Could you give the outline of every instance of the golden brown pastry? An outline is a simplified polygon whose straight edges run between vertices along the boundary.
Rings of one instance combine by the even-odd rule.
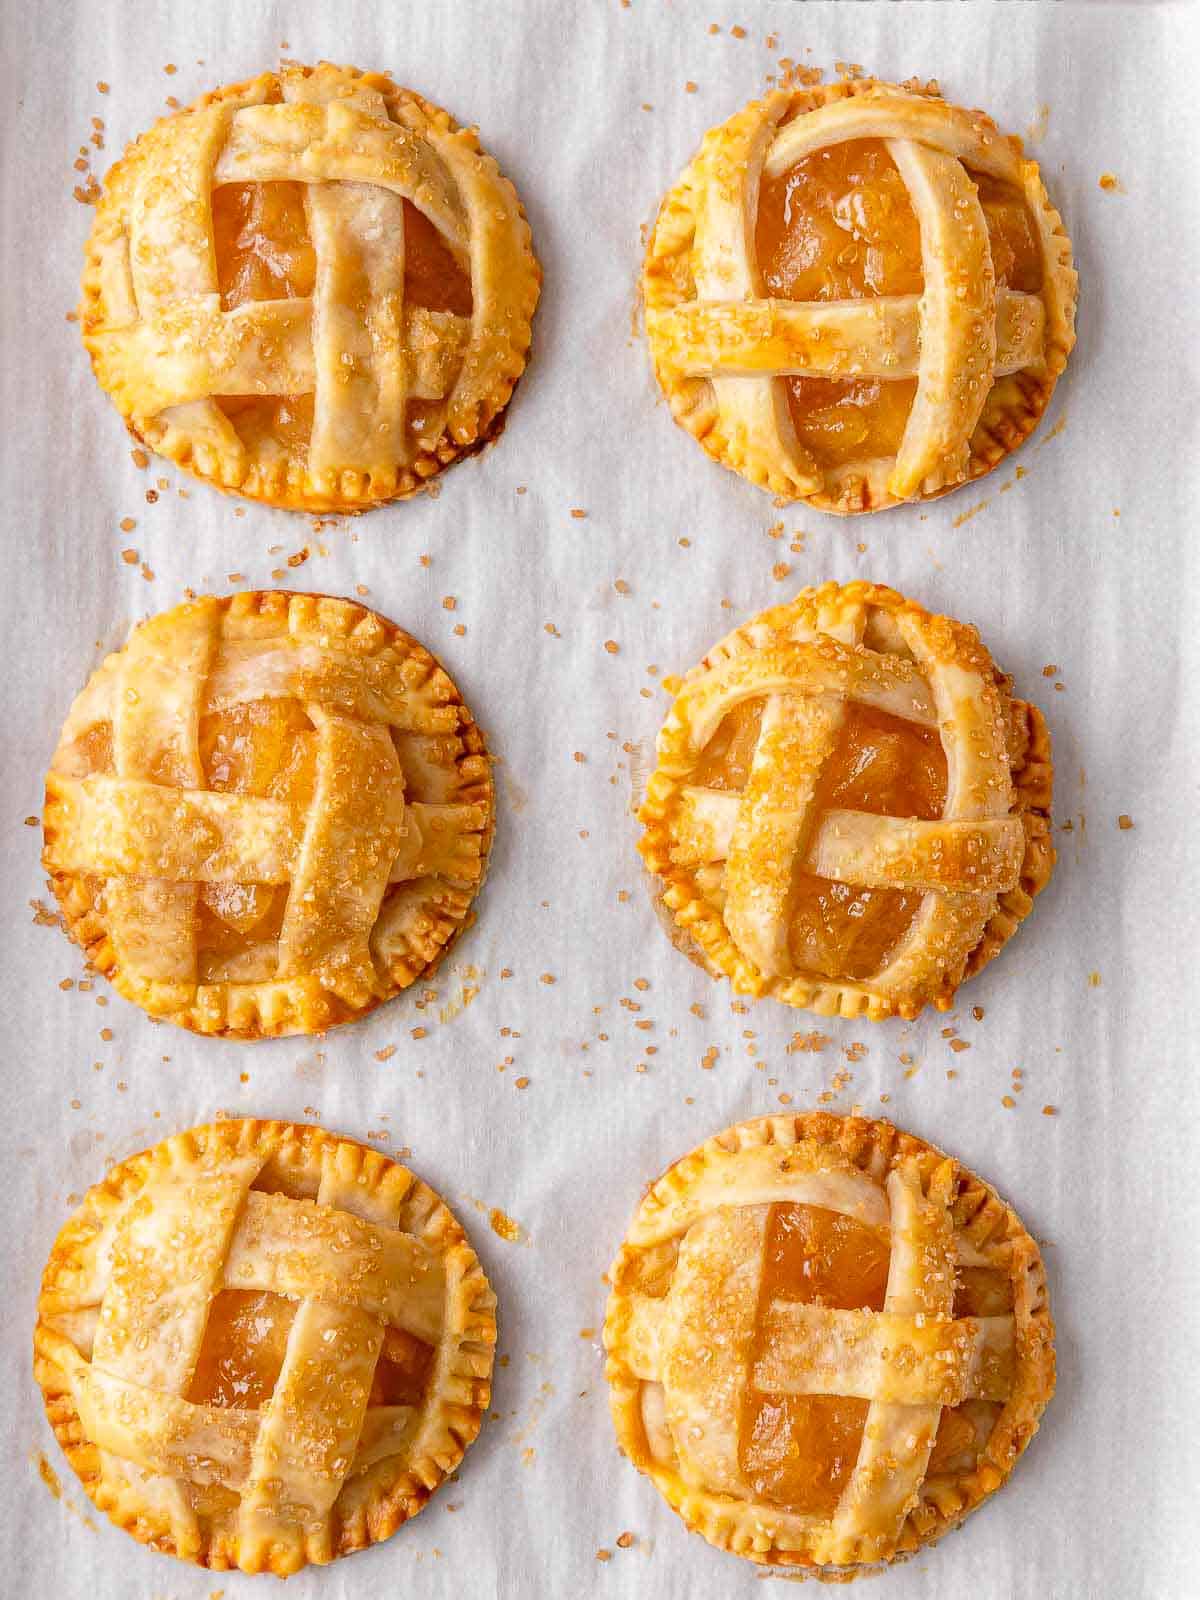
[[[437,1195],[404,1168],[363,1145],[308,1126],[237,1119],[193,1129],[117,1165],[88,1193],[55,1242],[42,1282],[33,1363],[55,1435],[91,1499],[119,1526],[159,1551],[210,1567],[287,1575],[384,1540],[424,1505],[474,1440],[488,1403],[496,1328],[494,1295],[459,1224]]]
[[[393,624],[348,600],[280,592],[250,592],[223,599],[203,597],[145,621],[95,672],[71,709],[47,778],[43,857],[67,930],[119,992],[151,1014],[202,1032],[246,1038],[317,1031],[367,1012],[430,970],[464,926],[484,873],[493,824],[492,777],[482,737],[450,678],[427,651]]]
[[[526,360],[541,277],[518,196],[470,129],[388,77],[322,63],[317,69],[294,65],[218,91],[162,121],[128,148],[106,179],[87,250],[80,321],[95,373],[136,437],[217,487],[288,509],[352,512],[421,489],[449,463],[494,435]]]
[[[1069,241],[1034,163],[984,115],[949,105],[930,89],[864,80],[773,92],[713,130],[662,205],[648,248],[643,279],[646,325],[655,371],[675,417],[715,459],[781,498],[854,514],[935,496],[992,469],[1034,429],[1072,350],[1076,285]]]
[[[940,1538],[1004,1482],[1035,1431],[1055,1386],[1054,1335],[1039,1249],[1014,1212],[984,1183],[925,1142],[882,1122],[817,1113],[762,1118],[728,1128],[673,1165],[646,1193],[609,1275],[612,1287],[604,1333],[612,1412],[621,1448],[689,1525],[716,1546],[764,1564],[813,1568],[823,1577],[848,1577],[901,1558]]]
[[[1055,860],[1048,818],[1053,783],[1049,735],[1037,709],[1015,698],[974,629],[928,612],[890,589],[858,582],[806,590],[732,632],[683,680],[658,740],[658,763],[639,814],[646,828],[639,846],[683,947],[742,994],[765,995],[827,1015],[912,1018],[927,1004],[948,1010],[959,983],[979,970],[1011,936],[1048,880]]]

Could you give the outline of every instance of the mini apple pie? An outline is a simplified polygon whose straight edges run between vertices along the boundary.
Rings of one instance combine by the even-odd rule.
[[[730,1127],[673,1165],[646,1193],[614,1264],[604,1335],[612,1412],[621,1449],[691,1527],[715,1546],[763,1564],[807,1568],[826,1578],[847,1578],[905,1557],[943,1536],[1007,1479],[1055,1389],[1054,1332],[1039,1249],[1016,1215],[988,1186],[941,1152],[888,1124],[818,1113],[764,1118]]]
[[[419,490],[446,465],[494,435],[525,364],[541,277],[518,196],[469,128],[385,76],[323,64],[314,69],[295,65],[216,92],[162,121],[128,148],[105,181],[87,251],[80,322],[96,375],[139,440],[218,487],[283,508],[351,512]]]
[[[930,613],[890,589],[859,582],[805,590],[731,633],[683,680],[658,739],[658,761],[639,814],[646,830],[638,847],[659,884],[677,943],[715,975],[726,975],[740,994],[765,995],[826,1015],[914,1018],[927,1003],[948,1010],[959,982],[977,972],[1013,934],[1052,872],[1050,741],[1040,712],[1014,696],[974,629]]]
[[[1069,241],[1034,163],[984,115],[946,104],[933,89],[863,80],[773,92],[713,130],[663,204],[648,247],[643,280],[646,328],[656,373],[675,417],[717,460],[780,497],[840,513],[856,513],[935,496],[992,469],[1033,430],[1073,347],[1076,282]]]
[[[121,993],[151,1014],[202,1032],[243,1038],[313,1032],[361,1015],[429,972],[464,926],[484,874],[493,822],[491,770],[482,737],[450,678],[428,652],[400,629],[356,603],[320,596],[255,591],[224,599],[201,597],[135,627],[123,649],[103,661],[71,708],[46,783],[43,859],[68,932]]]
[[[91,1499],[118,1526],[157,1550],[210,1568],[290,1574],[382,1541],[421,1509],[475,1439],[489,1400],[496,1327],[494,1296],[462,1228],[438,1196],[406,1169],[367,1147],[312,1127],[234,1119],[182,1133],[116,1166],[88,1193],[55,1242],[42,1282],[34,1344],[34,1368],[57,1439]]]

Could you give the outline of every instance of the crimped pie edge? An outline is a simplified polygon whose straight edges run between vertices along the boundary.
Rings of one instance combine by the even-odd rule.
[[[460,1294],[447,1299],[448,1328],[455,1342],[452,1376],[464,1379],[474,1392],[473,1402],[451,1401],[439,1395],[434,1417],[439,1437],[436,1451],[398,1472],[386,1458],[366,1471],[374,1480],[368,1500],[351,1519],[334,1524],[335,1556],[346,1555],[384,1540],[422,1509],[441,1483],[454,1472],[477,1435],[490,1402],[490,1378],[496,1339],[496,1298],[460,1223],[439,1195],[402,1165],[368,1145],[311,1125],[249,1118],[218,1121],[188,1129],[118,1163],[89,1189],[56,1238],[42,1278],[41,1294],[51,1292],[56,1273],[74,1267],[78,1250],[108,1215],[155,1177],[167,1175],[175,1162],[214,1150],[227,1157],[261,1153],[265,1158],[283,1153],[304,1166],[314,1181],[320,1177],[322,1151],[338,1147],[358,1164],[360,1182],[371,1192],[394,1171],[413,1180],[403,1205],[413,1233],[432,1248],[455,1253],[464,1271]],[[95,1495],[99,1482],[94,1447],[86,1440],[57,1351],[65,1336],[44,1325],[40,1314],[33,1341],[34,1372],[55,1437],[88,1495],[115,1525],[156,1550],[178,1557],[170,1536],[156,1530],[140,1506],[115,1496],[111,1503]],[[205,1548],[197,1564],[223,1570],[238,1564],[236,1548]],[[487,1374],[477,1372],[481,1351],[486,1352]]]
[[[480,450],[503,430],[509,401],[527,363],[532,340],[532,320],[540,296],[542,275],[523,205],[515,187],[481,145],[475,127],[461,125],[446,111],[416,92],[394,83],[388,75],[344,65],[334,68],[381,89],[390,111],[403,102],[416,107],[429,124],[463,147],[458,158],[485,174],[505,197],[517,249],[507,266],[517,283],[513,297],[519,316],[493,331],[507,343],[493,389],[480,405],[474,428],[453,433],[448,425],[432,449],[421,449],[410,466],[401,469],[395,488],[376,494],[364,474],[345,472],[334,494],[310,485],[304,468],[289,465],[282,488],[270,473],[251,460],[243,477],[206,443],[198,456],[189,435],[155,418],[138,416],[133,396],[108,384],[102,350],[89,332],[106,326],[104,241],[123,232],[122,216],[139,163],[153,150],[155,141],[169,138],[170,125],[177,116],[237,97],[263,83],[277,84],[279,73],[269,71],[236,83],[219,86],[158,120],[131,141],[106,173],[86,247],[78,318],[97,381],[118,410],[133,438],[219,490],[283,509],[348,514],[422,493],[450,463]],[[307,77],[330,62],[299,68]]]
[[[633,1374],[624,1347],[623,1283],[635,1280],[642,1249],[624,1239],[607,1276],[610,1288],[603,1333],[610,1408],[620,1450],[655,1486],[688,1527],[716,1547],[766,1566],[805,1566],[824,1581],[841,1582],[883,1570],[938,1540],[1003,1485],[1032,1438],[1055,1389],[1055,1330],[1048,1303],[1044,1266],[1039,1247],[1017,1215],[987,1183],[937,1147],[885,1121],[819,1111],[753,1118],[728,1126],[680,1158],[647,1187],[627,1231],[684,1196],[703,1175],[730,1154],[763,1145],[785,1148],[807,1141],[830,1146],[880,1183],[902,1160],[917,1158],[924,1190],[933,1172],[948,1161],[954,1166],[957,1194],[952,1210],[956,1227],[977,1250],[1003,1243],[1017,1268],[1026,1274],[1031,1315],[1018,1332],[1019,1361],[1013,1391],[996,1423],[976,1470],[960,1475],[951,1498],[939,1505],[923,1502],[907,1516],[894,1554],[882,1565],[816,1569],[797,1551],[780,1548],[760,1524],[753,1504],[685,1486],[678,1474],[656,1462],[648,1446],[640,1409],[640,1381]]]
[[[1021,156],[1022,182],[1027,205],[1037,226],[1050,293],[1059,311],[1048,331],[1045,372],[1034,379],[1029,372],[996,378],[974,434],[965,482],[975,481],[996,467],[1032,433],[1046,410],[1075,342],[1074,325],[1078,285],[1070,240],[1061,216],[1050,201],[1037,162]],[[688,303],[680,285],[691,281],[690,261],[696,218],[695,191],[705,181],[700,168],[728,139],[745,137],[748,130],[761,123],[775,128],[823,105],[876,90],[901,90],[942,102],[941,93],[916,83],[898,85],[871,77],[772,91],[706,132],[698,150],[662,200],[646,248],[640,286],[643,305],[649,312]],[[886,473],[871,472],[862,480],[832,468],[826,475],[832,486],[810,495],[797,495],[769,459],[745,448],[724,429],[707,380],[676,373],[648,328],[647,339],[655,377],[676,422],[693,436],[714,460],[784,501],[800,501],[839,516],[883,510],[901,503],[886,490]],[[933,493],[913,496],[913,502],[940,498],[964,484],[950,482]],[[992,130],[996,125],[983,112],[975,112]]]
[[[1035,897],[1048,884],[1056,859],[1050,828],[1053,773],[1049,730],[1038,708],[1011,695],[1011,680],[997,668],[975,628],[946,617],[938,617],[893,589],[861,580],[842,585],[832,582],[800,591],[792,600],[765,609],[721,638],[685,676],[684,682],[743,652],[754,650],[753,629],[784,625],[802,604],[814,608],[833,599],[902,611],[946,624],[966,661],[989,671],[997,688],[1011,703],[1015,729],[1023,738],[1012,771],[1014,802],[1011,814],[1020,815],[1025,831],[1025,850],[1018,886],[1000,896],[979,943],[968,959],[959,987],[996,956],[1032,909]],[[646,829],[636,845],[652,878],[656,909],[673,923],[672,942],[714,977],[726,976],[737,994],[782,996],[777,991],[798,980],[769,979],[757,974],[734,946],[720,912],[708,902],[692,871],[669,860],[672,840],[669,812],[678,784],[661,772],[663,758],[678,758],[684,741],[682,730],[671,729],[669,712],[658,735],[658,760],[636,815]],[[869,980],[846,982],[816,978],[807,999],[784,1001],[822,1016],[860,1017],[876,1021],[895,1015],[912,1021],[927,1003],[901,1004],[871,989]],[[931,999],[937,1010],[951,1009],[958,986]]]
[[[349,633],[363,620],[373,617],[386,631],[380,648],[393,646],[444,675],[454,694],[446,703],[457,705],[466,718],[457,731],[464,748],[458,760],[459,770],[481,758],[489,767],[482,779],[463,774],[464,795],[485,811],[479,878],[468,891],[446,889],[439,905],[428,911],[434,922],[427,934],[437,951],[402,982],[368,1006],[353,1010],[305,978],[292,980],[284,992],[277,980],[266,984],[194,984],[189,997],[172,996],[173,985],[149,979],[124,979],[88,874],[50,869],[48,884],[58,903],[67,935],[82,949],[89,966],[108,979],[119,994],[157,1019],[166,1020],[198,1033],[242,1040],[324,1032],[329,1027],[360,1019],[435,970],[474,921],[474,907],[486,880],[495,828],[495,796],[486,741],[452,677],[431,650],[391,620],[357,601],[311,592],[250,590],[219,598],[219,606],[244,610],[276,608],[286,601],[288,616],[294,606],[317,602],[331,622],[338,607],[340,632]],[[242,990],[234,1016],[229,1016],[228,989]],[[273,991],[269,1005],[261,1003],[256,991]]]

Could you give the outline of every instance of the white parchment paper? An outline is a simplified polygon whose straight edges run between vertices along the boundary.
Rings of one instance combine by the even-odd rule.
[[[198,1572],[140,1548],[91,1509],[53,1442],[28,1365],[36,1285],[55,1231],[105,1164],[221,1111],[305,1119],[400,1150],[462,1216],[500,1297],[501,1336],[493,1414],[459,1474],[416,1521],[382,1546],[291,1582],[301,1598],[749,1595],[762,1575],[691,1536],[614,1447],[598,1349],[606,1269],[646,1180],[729,1121],[792,1104],[885,1112],[992,1179],[1045,1242],[1059,1337],[1059,1393],[1010,1486],[938,1549],[877,1581],[888,1597],[1170,1600],[1200,1595],[1193,1539],[1198,1471],[1196,1060],[1194,1033],[1197,730],[1196,9],[1181,5],[687,3],[235,0],[4,0],[0,153],[5,682],[2,841],[5,1306],[1,1319],[8,1401],[0,1421],[0,1593],[13,1596],[202,1600],[269,1592],[270,1580]],[[275,64],[281,55],[386,68],[479,128],[524,198],[546,274],[532,360],[499,445],[446,475],[441,494],[313,532],[306,518],[245,507],[156,462],[142,473],[68,323],[90,211],[72,198],[76,152],[103,118],[99,171],[166,106]],[[134,619],[198,591],[274,584],[366,597],[440,653],[489,735],[498,764],[499,834],[477,925],[430,987],[324,1039],[237,1046],[158,1027],[85,974],[59,930],[34,924],[42,776],[71,698]],[[705,131],[762,90],[779,58],[938,78],[947,94],[1032,137],[1074,241],[1082,283],[1078,349],[1038,436],[994,477],[930,506],[851,521],[788,510],[709,462],[659,403],[633,322],[641,229]],[[902,1024],[823,1023],[769,1004],[741,1008],[668,945],[643,893],[628,802],[666,705],[653,670],[682,671],[735,622],[810,581],[868,575],[980,626],[998,659],[1048,712],[1056,747],[1059,870],[1027,927],[949,1015]],[[496,1205],[523,1227],[518,1245],[488,1228]],[[788,1052],[793,1033],[827,1033],[822,1052]]]

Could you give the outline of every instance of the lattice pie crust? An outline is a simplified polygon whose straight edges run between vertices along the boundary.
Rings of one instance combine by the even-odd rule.
[[[136,626],[124,648],[103,662],[72,706],[47,778],[43,858],[68,931],[121,994],[155,1015],[202,1032],[245,1038],[317,1031],[367,1012],[432,969],[464,926],[484,873],[492,831],[492,783],[482,737],[449,677],[429,653],[396,626],[355,603],[321,596],[252,591],[226,599],[203,597]]]
[[[541,277],[518,196],[469,128],[385,76],[323,63],[314,69],[294,65],[215,92],[161,122],[133,144],[108,174],[87,249],[80,322],[97,377],[137,438],[216,486],[287,509],[352,511],[419,490],[452,461],[493,435],[526,360]]]
[[[840,513],[856,513],[935,496],[990,470],[1027,437],[1044,411],[1073,345],[1076,284],[1069,241],[1034,163],[984,115],[949,105],[931,88],[863,80],[771,93],[707,134],[698,153],[664,201],[649,243],[643,278],[646,330],[657,376],[675,417],[715,459],[780,497]]]
[[[116,1166],[86,1196],[55,1242],[44,1276],[34,1343],[35,1370],[57,1438],[91,1499],[119,1526],[160,1551],[207,1566],[286,1575],[383,1540],[419,1511],[476,1437],[488,1401],[496,1329],[494,1297],[462,1229],[438,1196],[405,1169],[375,1151],[312,1127],[249,1120],[218,1123],[180,1134]]]
[[[1054,1333],[1039,1250],[1015,1214],[985,1184],[936,1149],[888,1124],[817,1113],[747,1121],[724,1131],[671,1167],[646,1193],[610,1273],[612,1288],[604,1332],[612,1412],[621,1448],[688,1524],[711,1543],[762,1564],[809,1567],[825,1577],[847,1576],[902,1557],[939,1538],[1003,1483],[1034,1432],[1054,1389]]]
[[[1041,713],[1015,697],[973,628],[927,612],[888,588],[857,582],[806,590],[731,633],[684,679],[658,740],[658,763],[639,813],[646,830],[639,846],[685,948],[742,994],[765,995],[827,1015],[912,1018],[928,1003],[947,1010],[959,983],[982,968],[1012,935],[1052,873],[1050,742]]]

